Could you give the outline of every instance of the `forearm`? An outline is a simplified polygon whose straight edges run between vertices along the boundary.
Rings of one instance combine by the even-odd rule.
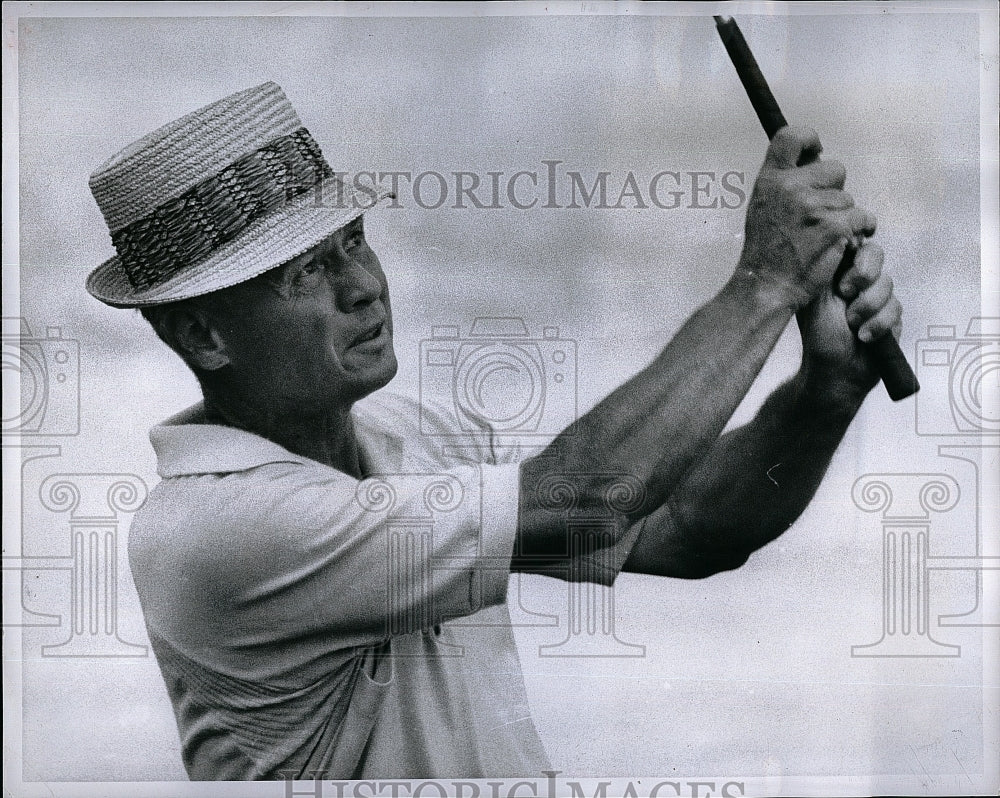
[[[651,516],[624,569],[638,572],[685,577],[700,577],[740,566],[752,552],[779,536],[795,521],[815,494],[835,451],[867,392],[835,376],[810,373],[806,366],[798,375],[774,392],[750,423],[721,437],[694,466],[663,508]]]
[[[521,469],[519,535],[513,567],[530,569],[530,558],[566,558],[566,522],[553,514],[569,510],[579,517],[600,518],[610,513],[621,535],[638,520],[661,508],[700,458],[709,451],[751,385],[794,312],[808,305],[829,285],[849,241],[874,232],[874,217],[853,206],[853,200],[842,191],[845,174],[842,164],[815,161],[820,146],[814,132],[785,128],[774,137],[749,202],[740,267],[722,290],[688,320],[653,363],[605,399],[553,442],[541,455],[525,461]],[[637,501],[621,502],[616,492],[623,476],[634,490]]]
[[[565,546],[558,533],[546,537],[552,519],[538,506],[537,493],[551,474],[569,475],[579,509],[602,509],[614,474],[626,474],[640,483],[644,499],[622,518],[625,526],[663,503],[695,461],[715,441],[753,381],[795,310],[792,304],[781,294],[740,270],[717,295],[693,315],[649,366],[616,390],[558,438],[543,454],[522,465],[522,536],[528,538],[531,552],[543,555],[551,544],[553,553]]]

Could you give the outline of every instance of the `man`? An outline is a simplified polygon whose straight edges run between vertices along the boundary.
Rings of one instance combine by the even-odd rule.
[[[129,555],[146,623],[176,714],[186,768],[195,779],[538,776],[548,763],[530,718],[504,602],[510,572],[530,572],[611,584],[621,570],[695,579],[735,567],[791,525],[813,495],[835,448],[877,376],[858,341],[898,332],[901,312],[872,236],[876,222],[844,193],[844,167],[819,159],[816,134],[798,128],[781,131],[769,148],[748,208],[744,248],[732,277],[714,298],[692,316],[649,366],[616,390],[536,456],[517,464],[501,453],[487,424],[457,456],[419,433],[414,402],[373,393],[390,382],[396,370],[388,286],[381,264],[365,240],[362,213],[370,204],[339,183],[279,87],[266,83],[202,108],[133,144],[96,171],[90,182],[118,253],[89,276],[88,291],[113,307],[137,307],[198,377],[205,401],[151,431],[162,480],[133,522]],[[803,335],[803,361],[798,374],[772,394],[751,424],[719,436],[793,314]],[[612,518],[599,531],[568,534],[558,510],[567,504]],[[454,418],[427,405],[423,420],[441,434],[456,433]],[[830,285],[847,246],[857,249],[853,267]],[[432,534],[418,534],[430,509],[437,509]]]

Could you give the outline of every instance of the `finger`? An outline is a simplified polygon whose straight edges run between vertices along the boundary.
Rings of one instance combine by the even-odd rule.
[[[853,264],[842,276],[837,287],[838,293],[844,300],[850,300],[854,298],[863,290],[874,283],[881,276],[884,259],[884,253],[879,244],[869,240],[865,240],[855,253]]]
[[[810,184],[813,188],[822,189],[843,189],[846,181],[846,168],[841,162],[834,160],[823,160],[809,164]]]
[[[846,310],[848,325],[853,329],[857,329],[868,319],[876,315],[891,300],[893,287],[891,278],[887,274],[860,292],[856,299],[850,302]]]
[[[869,238],[875,234],[877,225],[877,219],[873,214],[866,210],[854,207],[848,212],[849,216],[849,222],[855,237],[864,237]]]
[[[864,237],[869,237],[874,234],[876,227],[876,219],[873,214],[863,209],[855,207],[845,211],[831,214],[827,221],[827,227],[825,233],[825,242],[827,246],[838,246],[842,251],[847,242],[855,241]]]
[[[854,197],[846,191],[831,189],[812,191],[807,201],[808,207],[818,215],[827,210],[844,211],[854,207]]]
[[[810,128],[794,126],[787,126],[776,133],[768,149],[764,164],[772,168],[783,169],[789,169],[816,159],[823,149],[816,131]]]
[[[877,339],[890,332],[901,323],[902,309],[901,304],[896,297],[892,297],[877,313],[862,324],[858,331],[858,338],[863,342],[869,342]]]

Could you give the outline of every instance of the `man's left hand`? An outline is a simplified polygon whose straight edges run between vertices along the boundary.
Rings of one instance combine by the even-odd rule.
[[[902,307],[895,295],[891,278],[883,272],[883,252],[880,246],[870,240],[863,240],[856,248],[853,266],[838,278],[837,293],[831,285],[797,314],[803,341],[803,366],[814,376],[820,375],[823,380],[865,393],[878,383],[878,372],[874,361],[862,345],[876,339],[889,332],[898,338],[901,330]]]

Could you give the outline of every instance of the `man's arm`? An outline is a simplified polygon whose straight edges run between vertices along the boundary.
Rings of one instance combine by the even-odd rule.
[[[723,436],[691,470],[679,487],[661,507],[639,522],[643,529],[622,570],[683,578],[700,578],[741,566],[752,552],[782,534],[797,518],[814,495],[830,461],[863,396],[848,401],[832,400],[818,381],[802,371],[770,395],[752,422]]]
[[[876,365],[855,341],[855,333],[870,340],[890,331],[898,337],[901,308],[892,293],[891,280],[882,273],[882,251],[877,245],[866,241],[857,251],[854,268],[841,279],[842,293],[848,302],[826,289],[798,316],[803,339],[803,361],[799,373],[770,396],[752,422],[721,437],[692,468],[677,489],[661,507],[642,520],[642,532],[623,568],[635,572],[691,578],[698,578],[741,566],[751,553],[783,533],[797,518],[814,495],[836,448],[866,395],[878,382]]]
[[[565,557],[566,546],[562,524],[554,524],[543,494],[547,478],[556,472],[572,485],[577,509],[603,511],[616,474],[628,473],[640,482],[644,498],[616,519],[622,535],[641,518],[655,512],[685,483],[690,469],[707,454],[755,378],[793,313],[807,320],[831,279],[849,242],[874,231],[874,218],[857,208],[842,189],[846,173],[838,163],[811,158],[821,148],[814,133],[788,127],[775,137],[755,186],[748,211],[744,249],[736,272],[717,296],[694,314],[652,364],[607,397],[539,456],[524,462],[521,469],[520,530],[514,568],[525,570]]]

